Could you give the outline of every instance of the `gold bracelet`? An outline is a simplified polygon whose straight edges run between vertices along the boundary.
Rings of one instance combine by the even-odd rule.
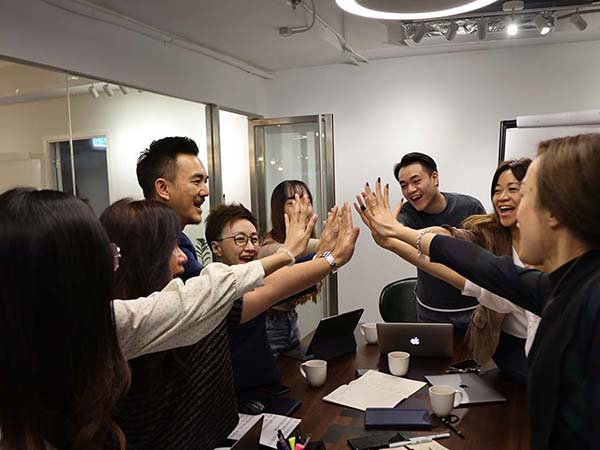
[[[421,246],[421,241],[424,235],[428,233],[432,233],[430,229],[424,229],[426,230],[422,230],[419,234],[416,241],[416,248],[418,251],[418,257],[421,257],[423,253]]]

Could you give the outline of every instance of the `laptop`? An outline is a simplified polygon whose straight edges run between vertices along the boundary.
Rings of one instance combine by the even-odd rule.
[[[354,335],[354,331],[363,313],[364,309],[358,309],[349,312],[321,319],[318,325],[310,343],[307,347],[301,346],[284,353],[281,355],[304,361],[312,359],[319,359],[328,360],[346,354],[356,352],[356,341]]]
[[[249,431],[232,446],[230,450],[260,450],[260,439],[264,417],[261,417],[252,427]]]
[[[386,354],[392,351],[404,351],[409,353],[413,356],[442,357],[453,357],[453,336],[454,330],[452,324],[425,323],[377,323],[378,344],[381,353]]]
[[[508,400],[491,387],[480,375],[472,373],[464,373],[460,374],[426,375],[425,378],[431,385],[446,385],[451,386],[463,393],[462,400],[460,395],[455,396],[455,406],[462,406],[476,404],[496,402],[504,402]]]

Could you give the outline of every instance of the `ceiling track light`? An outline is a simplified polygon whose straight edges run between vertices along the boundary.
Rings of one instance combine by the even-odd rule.
[[[477,20],[477,28],[478,38],[481,40],[485,40],[486,38],[487,33],[488,29],[489,19],[488,17],[481,17],[481,18]]]
[[[129,91],[127,87],[125,86],[119,85],[119,88],[123,95],[127,95]]]
[[[514,36],[518,34],[519,28],[515,21],[510,21],[506,29],[508,35],[510,36]]]
[[[416,43],[420,43],[423,38],[429,30],[429,29],[428,25],[424,22],[422,23],[421,23],[412,37],[412,40]]]
[[[587,21],[580,15],[578,11],[577,11],[570,17],[569,21],[580,31],[584,31],[587,27]]]
[[[100,95],[98,91],[94,85],[93,84],[89,86],[88,90],[90,94],[94,99],[98,99]]]
[[[111,86],[107,83],[106,82],[103,86],[103,89],[106,94],[110,97],[112,97],[114,94],[114,92]]]
[[[541,14],[537,14],[534,18],[534,23],[536,26],[540,35],[544,36],[550,33],[554,25],[554,20],[553,16],[547,17]]]
[[[450,41],[454,40],[457,34],[459,26],[456,22],[452,21],[449,25],[447,31],[445,35],[446,40]]]

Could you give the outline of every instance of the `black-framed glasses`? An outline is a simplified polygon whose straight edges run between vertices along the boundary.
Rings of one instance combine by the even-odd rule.
[[[233,239],[235,245],[241,247],[245,247],[249,240],[254,247],[260,245],[260,238],[255,234],[249,236],[244,233],[238,233],[232,236],[221,238],[216,241],[222,241],[228,239]]]
[[[110,245],[113,256],[113,268],[116,272],[119,267],[120,260],[122,256],[120,247],[115,243],[110,242],[112,243],[108,244]]]

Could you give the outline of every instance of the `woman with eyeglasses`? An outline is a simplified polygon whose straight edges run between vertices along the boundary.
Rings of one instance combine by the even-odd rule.
[[[298,271],[296,266],[283,268],[283,274],[273,273],[255,293],[243,292],[232,302],[212,306],[216,320],[209,320],[211,327],[202,338],[174,351],[155,353],[131,360],[132,374],[131,388],[116,410],[114,417],[126,436],[129,449],[151,449],[214,448],[223,442],[238,422],[238,415],[227,336],[228,324],[246,322],[265,310],[279,298],[302,290],[307,283],[313,283],[331,271],[329,264],[322,259],[313,264],[310,270]],[[180,279],[172,280],[181,272],[184,262],[177,246],[179,224],[174,210],[158,202],[125,199],[115,203],[104,211],[100,219],[112,241],[120,247],[123,255],[115,279],[115,295],[125,298],[141,296],[158,289],[168,290],[172,284],[183,284]],[[307,213],[308,205],[297,197],[288,215],[286,243],[281,251],[267,258],[281,258],[291,264],[304,251],[316,219]],[[333,233],[329,245],[342,265],[351,257],[358,231],[353,229],[350,224],[345,233]],[[232,233],[221,236],[221,244],[235,246],[243,241],[250,247],[255,236]],[[256,261],[242,261],[230,266],[219,263],[209,264],[202,272],[213,271],[215,267],[241,268],[256,265]],[[297,237],[290,237],[299,227],[303,223],[301,249]],[[290,270],[299,276],[293,277],[286,275]]]
[[[244,266],[215,265],[187,283],[172,281],[160,292],[146,292],[147,297],[126,301],[112,301],[113,278],[119,257],[116,246],[111,246],[105,231],[89,206],[82,201],[62,192],[19,188],[0,194],[0,270],[3,275],[0,306],[0,338],[5,344],[0,356],[0,447],[4,450],[40,450],[52,449],[88,450],[108,447],[126,448],[123,433],[110,415],[129,384],[130,374],[126,360],[151,352],[188,345],[200,339],[225,316],[234,300],[260,284],[264,276],[290,263],[290,256],[282,253]],[[289,249],[297,254],[304,250],[309,234],[303,219],[291,220]],[[119,243],[122,251],[122,262],[127,260],[124,243]]]
[[[274,356],[293,348],[299,343],[300,335],[296,306],[310,301],[317,302],[318,284],[297,296],[288,299],[269,309],[266,318],[266,327],[268,339]],[[310,205],[310,213],[312,213],[312,194],[305,182],[298,180],[285,180],[277,185],[272,193],[270,202],[271,210],[271,220],[272,228],[266,235],[258,255],[262,257],[274,254],[282,245],[285,228],[284,215],[291,206],[295,194],[307,199]],[[306,252],[303,256],[310,259],[317,251],[319,240],[313,237],[309,242]]]
[[[240,324],[232,324],[229,328],[229,344],[236,392],[240,393],[260,387],[276,384],[280,382],[280,374],[268,343],[265,325],[266,314],[263,312],[250,320],[242,320]],[[253,214],[240,204],[222,205],[212,208],[206,220],[206,239],[210,244],[214,259],[228,265],[245,264],[255,260],[259,254],[260,244],[257,228],[257,220]],[[264,286],[244,296],[244,302],[257,301],[265,297],[270,304],[284,299],[290,295],[313,285],[324,278],[333,269],[323,257],[313,260],[282,269],[278,273],[266,278]],[[357,236],[353,230],[349,209],[346,205],[338,215],[338,208],[334,208],[329,214],[317,254],[333,249],[332,255],[338,268],[346,264],[351,256]],[[336,233],[338,238],[333,246],[331,240],[336,239]],[[292,292],[290,286],[295,286]]]
[[[358,207],[359,213],[374,233],[383,237],[402,240],[429,257],[432,262],[442,263],[483,287],[542,317],[529,357],[528,399],[531,421],[531,446],[533,450],[575,448],[600,449],[597,433],[600,422],[600,215],[597,196],[600,191],[600,178],[597,173],[600,166],[600,134],[585,134],[546,141],[538,145],[538,156],[530,166],[522,185],[522,198],[517,213],[521,238],[519,255],[524,263],[540,267],[543,271],[518,267],[508,258],[495,256],[471,243],[423,230],[408,229],[397,222],[390,208],[387,192],[382,195],[379,183],[373,193],[368,187],[362,195],[364,203]]]

